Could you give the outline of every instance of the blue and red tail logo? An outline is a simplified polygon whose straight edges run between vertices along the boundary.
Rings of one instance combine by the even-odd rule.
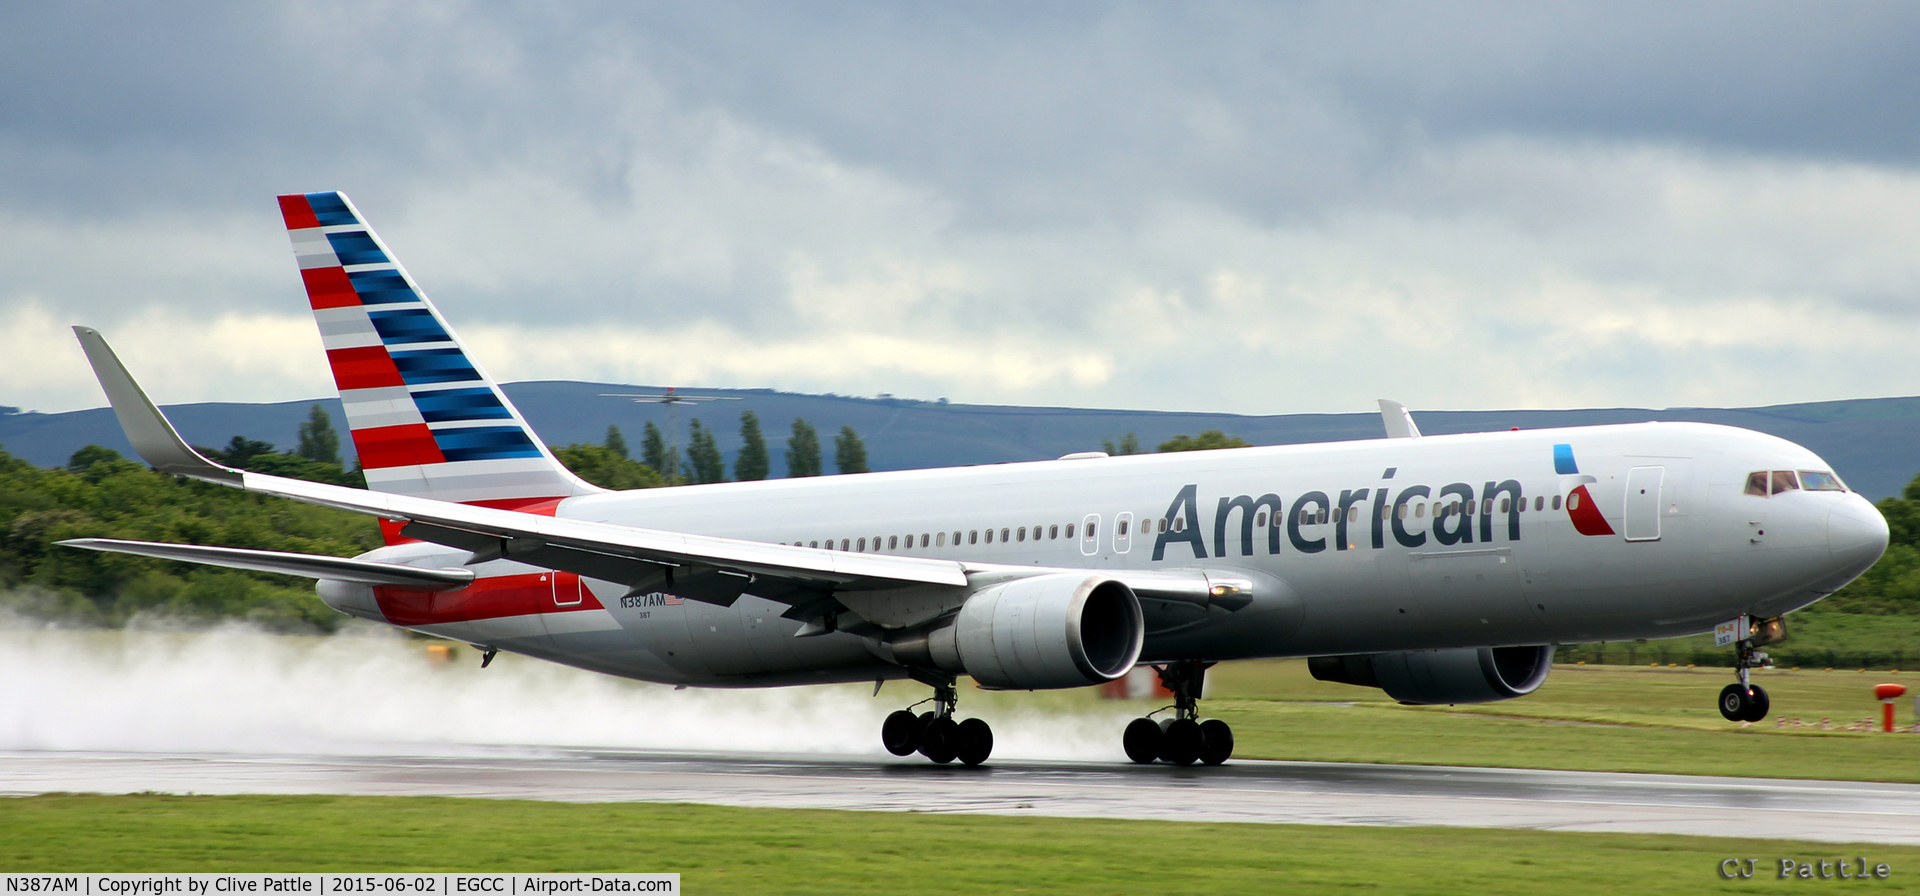
[[[1573,525],[1580,534],[1589,536],[1614,535],[1615,532],[1599,510],[1585,484],[1574,488],[1565,498],[1565,508]],[[1570,444],[1555,444],[1553,448],[1555,471],[1561,475],[1577,475],[1579,471]]]
[[[492,381],[476,365],[419,288],[343,195],[333,191],[277,197],[347,417],[352,439],[371,489],[455,501],[516,506],[530,500],[551,500],[591,489],[572,478],[544,451]]]

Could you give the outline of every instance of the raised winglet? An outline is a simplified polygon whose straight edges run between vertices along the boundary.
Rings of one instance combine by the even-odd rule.
[[[91,328],[75,326],[74,331],[127,437],[138,454],[156,469],[173,474],[234,486],[242,485],[241,471],[213,463],[190,447],[140,388],[99,333]]]
[[[1420,438],[1421,434],[1414,422],[1409,411],[1401,402],[1385,399],[1377,399],[1388,438]]]

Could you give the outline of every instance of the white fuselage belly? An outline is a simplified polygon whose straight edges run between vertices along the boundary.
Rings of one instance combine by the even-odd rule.
[[[1756,469],[1829,469],[1815,454],[1789,442],[1746,430],[1699,424],[1637,424],[1057,461],[645,490],[569,499],[558,516],[755,541],[828,545],[999,565],[1125,570],[1251,571],[1282,586],[1255,588],[1255,603],[1235,612],[1150,605],[1144,661],[1294,656],[1668,637],[1701,632],[1737,614],[1778,615],[1828,594],[1876,560],[1830,536],[1830,520],[1859,514],[1864,499],[1852,493],[1799,491],[1767,498],[1741,494],[1745,476]],[[731,607],[623,595],[625,586],[588,580],[602,608],[413,627],[627,677],[663,682],[743,686],[902,677],[904,669],[876,658],[862,639],[844,633],[794,639],[800,623],[780,618],[784,605],[746,595]],[[1613,534],[1585,535],[1552,503],[1582,484]],[[435,545],[402,545],[368,555],[422,565],[459,565],[465,554]],[[1429,513],[1436,502],[1457,502],[1463,484],[1476,508],[1467,518]],[[1556,472],[1555,445],[1572,445],[1578,474]],[[477,568],[483,576],[528,571],[526,566],[500,560]],[[1246,509],[1270,494],[1286,509],[1276,522],[1271,503]],[[1343,494],[1353,521],[1336,523]],[[1629,477],[1653,494],[1627,495]],[[1317,491],[1334,507],[1299,501]],[[1266,514],[1265,526],[1249,525],[1248,513]]]

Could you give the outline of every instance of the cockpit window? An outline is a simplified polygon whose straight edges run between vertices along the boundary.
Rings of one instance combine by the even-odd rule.
[[[1846,487],[1833,473],[1825,471],[1804,471],[1799,471],[1799,477],[1802,488],[1808,490],[1831,491],[1847,491]]]
[[[1799,488],[1794,472],[1789,470],[1777,470],[1772,472],[1772,493],[1776,495],[1791,490],[1795,490]]]
[[[1746,483],[1744,494],[1765,497],[1769,494],[1769,471],[1756,471],[1749,474]]]

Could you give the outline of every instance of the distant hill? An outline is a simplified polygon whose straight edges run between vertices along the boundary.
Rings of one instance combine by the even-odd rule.
[[[687,394],[735,397],[741,400],[681,407],[681,426],[696,416],[716,431],[730,465],[738,443],[738,417],[746,409],[757,413],[768,439],[774,476],[785,475],[784,442],[793,418],[805,418],[819,430],[829,470],[832,462],[831,435],[851,424],[865,441],[873,470],[888,470],[1033,460],[1100,448],[1103,438],[1119,439],[1131,431],[1147,449],[1176,435],[1218,429],[1260,445],[1382,438],[1382,424],[1376,413],[1251,416],[1224,414],[947,404],[888,398],[861,398],[754,390],[699,389]],[[1803,444],[1826,458],[1852,487],[1875,499],[1895,494],[1920,471],[1920,398],[1886,398],[1729,409],[1694,408],[1414,412],[1417,423],[1428,434],[1651,421],[1695,421],[1733,425],[1769,433]],[[664,409],[600,393],[649,391],[655,387],[558,381],[508,383],[504,389],[547,443],[600,442],[609,424],[618,425],[636,451],[645,421],[666,425]],[[62,465],[81,446],[97,444],[132,454],[108,408],[53,414],[11,412],[0,407],[0,448],[40,466]],[[167,412],[191,443],[220,447],[236,434],[290,448],[313,400],[270,404],[210,403],[169,406]],[[318,399],[345,436],[339,401]]]

